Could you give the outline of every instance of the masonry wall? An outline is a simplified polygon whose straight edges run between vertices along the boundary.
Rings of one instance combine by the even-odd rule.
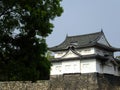
[[[57,76],[51,76],[51,79],[50,80],[42,81],[38,81],[35,83],[34,83],[27,81],[24,82],[20,81],[21,82],[17,81],[4,82],[0,82],[0,90],[120,90],[120,77],[115,76],[111,75],[103,74],[91,73],[93,74],[68,74]]]
[[[20,81],[12,81],[6,82],[8,81],[4,82],[0,82],[0,90],[48,90],[49,85],[49,81],[38,81],[35,83],[29,82],[31,81],[24,81],[26,82]]]
[[[55,76],[51,77],[51,82],[50,85],[51,83],[50,87],[51,85],[51,90],[97,90],[98,88],[96,74],[65,74],[67,75],[59,76]]]

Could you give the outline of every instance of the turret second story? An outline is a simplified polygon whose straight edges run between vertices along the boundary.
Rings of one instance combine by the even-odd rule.
[[[99,32],[88,34],[83,35],[71,36],[66,36],[66,39],[60,44],[56,46],[50,48],[51,51],[54,52],[54,57],[57,58],[71,58],[83,56],[98,55],[107,57],[105,56],[113,56],[114,52],[119,51],[120,51],[120,49],[119,48],[115,48],[110,45],[105,36],[103,32],[104,31],[101,31]]]

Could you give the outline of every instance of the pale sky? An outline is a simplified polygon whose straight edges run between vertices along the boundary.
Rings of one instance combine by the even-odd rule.
[[[54,28],[52,34],[47,37],[47,41],[48,47],[50,47],[55,46],[59,44],[65,40],[66,35],[71,36],[75,35],[79,35],[91,33],[97,32],[101,31],[101,27],[102,28],[105,35],[107,39],[111,46],[117,47],[120,48],[120,0],[63,0],[61,4],[63,6],[64,12],[61,17],[56,18],[53,22],[55,27]]]

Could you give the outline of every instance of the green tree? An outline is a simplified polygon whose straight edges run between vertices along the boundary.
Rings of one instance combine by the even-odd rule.
[[[51,51],[47,51],[46,54],[47,59],[50,60],[54,58],[54,57]]]
[[[50,20],[54,20],[55,17],[59,17],[63,11],[62,7],[60,5],[61,0],[0,0],[0,80],[30,80],[35,81],[41,79],[49,79],[50,67],[51,63],[50,62],[46,57],[47,47],[45,37],[52,33],[53,25]]]

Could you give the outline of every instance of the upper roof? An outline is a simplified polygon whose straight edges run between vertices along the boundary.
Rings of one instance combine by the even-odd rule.
[[[56,51],[67,50],[70,46],[74,46],[74,48],[83,48],[95,46],[106,49],[112,51],[120,51],[120,49],[115,48],[111,46],[110,45],[106,39],[104,34],[103,31],[98,32],[94,33],[93,33],[81,35],[73,36],[66,36],[66,39],[60,44],[56,46],[50,48],[48,49],[52,51]],[[108,45],[102,44],[98,42],[102,36],[104,37]]]

